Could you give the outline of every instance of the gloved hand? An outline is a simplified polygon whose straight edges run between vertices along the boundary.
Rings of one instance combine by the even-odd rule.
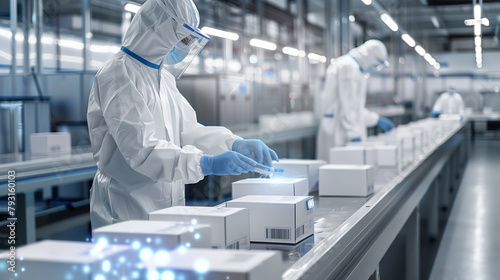
[[[268,166],[272,166],[272,160],[280,161],[277,154],[260,140],[253,139],[247,140],[239,139],[233,142],[232,149],[234,151],[240,153],[255,160],[259,163],[264,164]]]
[[[356,138],[351,139],[351,142],[361,142],[361,138],[360,137],[356,137]]]
[[[254,167],[257,163],[253,160],[243,155],[232,151],[228,151],[221,154],[212,156],[210,155],[202,155],[200,165],[204,175],[238,175],[242,173],[246,173],[254,170]]]
[[[395,127],[395,126],[392,121],[388,119],[383,117],[379,117],[378,121],[377,122],[377,126],[378,126],[385,132],[389,131]]]
[[[431,113],[433,118],[434,116],[435,118],[439,117],[439,112],[433,109]]]

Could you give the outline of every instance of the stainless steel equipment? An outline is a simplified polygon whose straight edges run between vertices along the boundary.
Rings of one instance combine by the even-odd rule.
[[[239,75],[215,74],[217,75],[206,75],[184,76],[176,83],[179,90],[189,102],[196,112],[197,116],[199,122],[205,125],[220,125],[230,127],[234,127],[239,125],[253,123],[253,118],[252,85],[249,78],[245,76]]]
[[[50,97],[24,96],[0,96],[0,154],[24,152],[30,152],[30,135],[34,133],[50,131]]]

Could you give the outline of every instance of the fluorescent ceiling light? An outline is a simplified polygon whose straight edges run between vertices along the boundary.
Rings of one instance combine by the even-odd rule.
[[[440,25],[438,20],[436,16],[432,16],[431,19],[431,21],[436,29],[440,28]]]
[[[398,30],[398,26],[396,22],[386,13],[384,13],[380,16],[382,20],[392,31],[396,32]]]
[[[306,54],[305,51],[301,50],[299,52],[299,57],[305,57]]]
[[[476,36],[474,40],[475,42],[475,46],[480,46],[482,45],[481,38],[480,36]]]
[[[355,22],[355,18],[352,14],[351,16],[350,14],[349,19],[351,22]]]
[[[481,6],[479,4],[475,4],[477,5],[474,5],[474,19],[476,20],[480,20],[481,18]]]
[[[429,62],[431,62],[433,58],[432,57],[429,53],[427,53],[424,55],[424,59]]]
[[[2,36],[7,38],[11,38],[12,36],[12,32],[8,30],[4,29],[0,29],[0,36]]]
[[[205,26],[200,30],[205,33],[212,36],[228,39],[234,41],[238,40],[239,39],[239,35],[235,33],[221,30]]]
[[[414,39],[409,35],[405,33],[401,36],[403,40],[404,41],[411,47],[415,47],[416,43]]]
[[[82,42],[72,41],[74,40],[59,39],[58,41],[58,45],[62,47],[66,47],[76,49],[81,50],[84,48],[84,44]]]
[[[269,50],[276,50],[277,46],[274,43],[262,40],[256,39],[251,39],[250,41],[250,45],[252,46],[261,48]]]
[[[415,45],[415,50],[419,55],[424,56],[426,52],[424,48],[419,45],[417,45],[416,47]]]
[[[474,25],[474,35],[479,36],[481,35],[481,25],[477,23],[477,24]]]
[[[372,0],[362,0],[362,2],[366,5],[371,5],[372,4]]]
[[[325,56],[322,56],[318,54],[314,53],[310,53],[309,52],[308,57],[311,60],[318,61],[324,63],[326,63],[327,60]]]
[[[485,26],[489,26],[490,22],[489,24],[489,19],[487,18],[482,18],[481,20],[481,24]]]
[[[285,54],[292,56],[299,56],[299,50],[295,48],[289,47],[284,47],[283,49],[282,47],[282,52]]]
[[[439,70],[441,68],[439,63],[436,63],[433,65],[436,70]]]
[[[131,3],[127,3],[124,7],[124,10],[128,12],[137,13],[139,10],[141,6],[140,6],[136,4]]]
[[[476,20],[472,19],[466,19],[465,21],[464,19],[464,24],[467,26],[473,26],[475,24]]]

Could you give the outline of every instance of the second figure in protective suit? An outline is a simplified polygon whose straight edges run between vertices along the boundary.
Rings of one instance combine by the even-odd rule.
[[[321,100],[323,117],[320,126],[317,138],[317,158],[328,161],[330,147],[343,146],[350,141],[363,141],[366,137],[366,127],[371,127],[377,125],[384,131],[390,130],[394,127],[393,123],[389,120],[365,109],[367,86],[367,81],[366,74],[383,68],[389,66],[387,51],[385,45],[381,42],[377,40],[369,40],[362,45],[352,50],[347,54],[340,57],[333,61],[327,70],[324,89],[321,95]]]
[[[185,204],[184,193],[185,184],[197,182],[207,175],[218,175],[237,174],[252,171],[257,162],[271,165],[273,159],[278,160],[277,154],[259,140],[243,140],[224,127],[205,127],[197,122],[195,111],[177,89],[175,79],[181,75],[192,60],[206,44],[210,38],[198,30],[199,18],[197,9],[191,0],[147,0],[135,16],[124,38],[122,50],[109,59],[96,75],[90,96],[87,115],[92,149],[98,168],[91,191],[91,221],[93,229],[120,221],[135,219],[148,219],[148,213],[163,208]],[[169,66],[163,67],[164,61]]]

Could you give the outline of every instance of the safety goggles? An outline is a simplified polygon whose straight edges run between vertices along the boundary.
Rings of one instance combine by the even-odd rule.
[[[178,50],[182,52],[186,55],[184,59],[180,62],[172,65],[167,65],[166,68],[177,80],[183,74],[195,58],[199,53],[206,45],[209,41],[210,37],[202,32],[198,29],[190,26],[184,23],[181,28],[185,29],[177,34],[188,35],[179,41],[179,43],[174,47]]]

